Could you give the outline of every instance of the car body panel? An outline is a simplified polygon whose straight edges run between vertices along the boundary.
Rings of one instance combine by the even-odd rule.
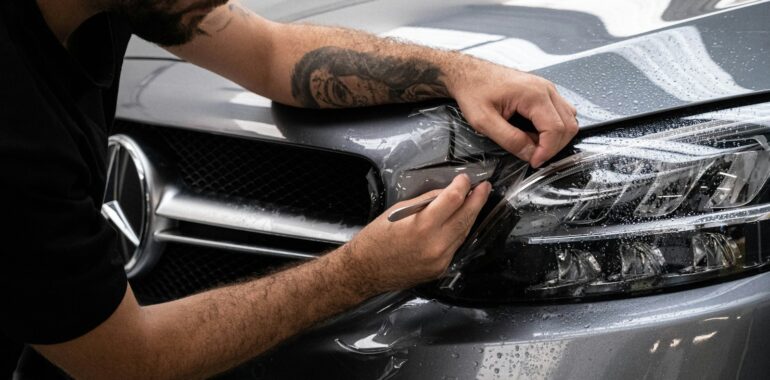
[[[422,298],[409,292],[379,297],[300,336],[224,376],[228,378],[540,378],[763,378],[770,372],[770,362],[764,359],[764,345],[770,334],[770,272],[722,283],[675,292],[593,302],[459,306]],[[641,115],[770,90],[770,2],[706,1],[509,1],[507,6],[498,1],[388,1],[260,2],[256,0],[245,3],[270,18],[283,21],[307,21],[356,27],[429,45],[461,50],[502,64],[534,72],[555,82],[563,95],[577,106],[581,127],[629,123]],[[338,151],[365,157],[379,169],[386,188],[393,189],[395,176],[387,170],[412,168],[446,160],[452,153],[442,134],[452,134],[452,129],[438,129],[424,137],[418,110],[442,104],[398,105],[339,111],[305,110],[274,104],[223,78],[134,41],[125,62],[117,116],[124,119]]]
[[[454,306],[405,294],[375,299],[358,310],[287,343],[229,375],[233,378],[252,376],[256,378],[408,378],[491,379],[516,378],[595,379],[648,378],[681,379],[764,378],[770,370],[770,364],[762,356],[770,328],[765,322],[770,318],[770,272],[726,283],[673,293],[625,299],[586,303],[477,307]]]

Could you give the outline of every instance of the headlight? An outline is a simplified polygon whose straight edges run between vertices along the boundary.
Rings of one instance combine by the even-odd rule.
[[[493,184],[503,197],[482,222],[457,255],[447,278],[442,285],[446,294],[463,299],[531,299],[577,297],[659,289],[754,272],[767,267],[770,239],[766,237],[770,215],[770,197],[767,183],[770,176],[770,104],[758,104],[692,116],[671,117],[638,125],[626,123],[609,130],[592,130],[582,134],[567,151],[573,153],[534,173],[519,162],[502,160],[496,171],[522,175],[507,175]]]

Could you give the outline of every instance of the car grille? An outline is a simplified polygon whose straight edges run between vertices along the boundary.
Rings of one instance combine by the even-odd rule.
[[[168,244],[160,260],[147,276],[131,279],[131,286],[139,302],[144,305],[160,303],[177,299],[219,286],[266,274],[296,262],[292,260],[233,252],[203,247],[174,244]]]
[[[192,191],[221,198],[234,198],[255,202],[267,208],[274,208],[319,220],[357,225],[364,225],[380,211],[380,205],[375,203],[378,184],[372,182],[372,165],[365,159],[349,155],[276,143],[224,136],[182,129],[144,125],[123,121],[118,121],[115,130],[120,132],[133,131],[151,135],[151,140],[165,145],[162,150],[172,154],[181,181]]]
[[[208,198],[229,199],[277,210],[290,215],[301,215],[313,220],[359,226],[365,224],[380,211],[380,205],[372,200],[378,199],[379,183],[371,181],[378,177],[369,161],[356,156],[282,144],[167,127],[161,127],[118,120],[112,132],[126,134],[138,139],[173,184]],[[296,263],[296,259],[241,252],[198,245],[168,242],[150,272],[129,280],[136,296],[142,305],[166,302],[219,286],[262,275]],[[181,220],[175,220],[170,231],[179,235],[212,241],[311,254],[321,254],[335,248],[337,243],[321,242],[300,236],[278,236]]]

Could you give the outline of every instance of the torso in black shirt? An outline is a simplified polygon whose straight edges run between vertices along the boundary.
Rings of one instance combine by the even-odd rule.
[[[121,63],[130,34],[126,25],[114,15],[103,13],[88,20],[72,35],[65,50],[46,25],[34,0],[2,0],[0,6],[0,206],[2,222],[0,256],[0,378],[10,378],[24,345],[60,343],[79,337],[97,326],[109,317],[121,301],[126,290],[126,280],[120,256],[115,249],[115,233],[99,214],[105,179],[107,136],[114,116]],[[25,363],[36,363],[33,355],[24,359]],[[45,376],[57,376],[53,370]],[[25,370],[35,370],[36,364]]]

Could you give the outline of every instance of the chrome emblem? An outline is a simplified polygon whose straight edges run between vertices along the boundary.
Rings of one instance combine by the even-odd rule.
[[[145,254],[152,242],[148,237],[151,208],[151,195],[147,175],[148,167],[147,162],[135,141],[127,136],[121,135],[110,136],[108,151],[108,165],[107,180],[101,212],[119,234],[118,249],[124,260],[126,272],[131,275],[136,273]]]

